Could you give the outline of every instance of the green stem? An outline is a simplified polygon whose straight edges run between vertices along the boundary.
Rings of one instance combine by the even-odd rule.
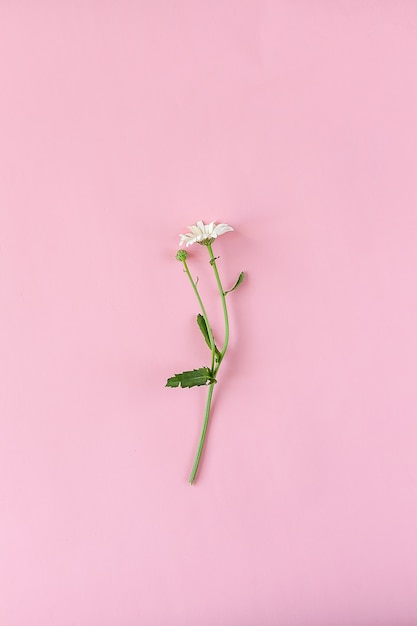
[[[225,294],[222,285],[212,248],[212,244],[208,244],[207,247],[209,252],[210,258],[210,264],[212,265],[222,301],[223,312],[224,316],[225,332],[223,347],[221,351],[221,356],[220,361],[217,366],[215,373],[217,373],[221,362],[226,352],[228,346],[229,340],[229,325],[228,314]]]
[[[212,354],[211,371],[214,372],[215,352],[215,344],[207,314],[196,284],[192,277],[187,264],[186,260],[183,261],[185,271],[190,281],[194,291],[199,303],[202,313],[203,317],[205,321],[209,337]]]
[[[211,383],[209,387],[206,406],[205,415],[201,435],[199,445],[189,481],[190,484],[194,484],[196,477],[204,444],[208,423],[213,392],[215,383]]]
[[[228,314],[225,296],[212,248],[211,244],[207,244],[210,257],[210,264],[212,265],[222,301],[225,329],[225,334],[223,346],[216,367],[214,367],[215,359],[215,347],[214,340],[209,323],[207,315],[196,285],[190,274],[186,261],[184,261],[184,267],[192,285],[198,300],[207,326],[212,352],[212,365],[211,369],[214,377],[215,378],[227,349],[229,341],[229,325]],[[214,387],[215,383],[211,383],[209,387],[203,425],[199,445],[189,481],[190,484],[194,484],[199,466],[201,456],[204,445],[207,430]]]

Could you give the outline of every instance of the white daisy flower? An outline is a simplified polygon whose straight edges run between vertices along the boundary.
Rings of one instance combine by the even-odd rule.
[[[235,231],[232,227],[223,223],[216,225],[214,221],[208,224],[205,224],[201,221],[197,221],[196,224],[188,227],[191,232],[184,234],[180,234],[180,240],[179,245],[185,244],[187,247],[196,242],[205,245],[214,241],[218,236],[230,231]]]

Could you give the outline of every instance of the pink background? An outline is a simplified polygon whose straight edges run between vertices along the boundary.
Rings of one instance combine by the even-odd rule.
[[[0,0],[0,347],[0,623],[4,626],[400,626],[417,624],[417,332],[417,78],[417,7],[415,2],[248,0],[13,2]],[[194,321],[198,304],[175,258],[179,233],[198,219],[226,221],[237,229],[216,242],[220,270],[228,286],[244,268],[248,282],[230,297],[231,343],[215,393],[214,411],[199,481],[193,489],[187,483],[202,423],[206,390],[165,390],[165,379],[177,371],[206,364],[208,353]],[[221,311],[204,249],[194,245],[190,263],[208,300],[216,334],[222,335]]]

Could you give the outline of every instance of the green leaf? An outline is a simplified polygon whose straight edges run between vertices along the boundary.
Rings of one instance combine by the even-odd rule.
[[[210,339],[206,322],[203,316],[204,315],[198,314],[197,317],[197,323],[209,348],[211,350],[211,346]],[[215,357],[218,362],[220,362],[221,358],[221,356],[220,352],[216,346],[215,347]]]
[[[213,378],[211,370],[207,367],[200,368],[189,371],[185,371],[179,374],[176,374],[172,377],[168,378],[166,385],[166,387],[178,387],[187,388],[195,386],[201,386],[212,383],[217,381]]]
[[[224,295],[231,292],[237,288],[243,281],[245,276],[244,272],[241,272],[235,284],[231,289],[226,291]]]
[[[209,348],[211,349],[211,347],[209,335],[208,330],[205,319],[204,319],[203,315],[199,314],[197,316],[197,323]]]

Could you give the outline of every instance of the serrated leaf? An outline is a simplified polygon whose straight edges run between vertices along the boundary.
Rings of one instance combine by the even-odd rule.
[[[212,349],[211,346],[208,330],[206,322],[203,316],[204,315],[198,314],[197,317],[197,323],[210,350]],[[216,346],[215,347],[215,357],[218,362],[220,361],[221,356],[220,352]]]
[[[166,387],[177,387],[188,388],[196,386],[201,386],[215,382],[216,382],[212,375],[211,370],[207,367],[203,367],[201,368],[182,372],[167,379]]]
[[[244,272],[241,272],[235,284],[231,289],[226,291],[225,294],[225,295],[231,292],[239,287],[239,286],[243,281],[245,276]]]

